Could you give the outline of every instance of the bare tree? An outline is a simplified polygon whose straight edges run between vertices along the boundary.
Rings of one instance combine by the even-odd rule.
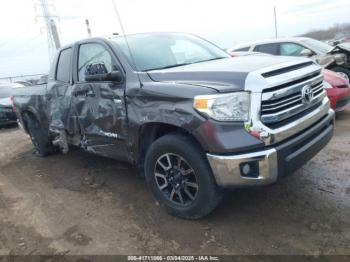
[[[341,24],[336,24],[331,27],[327,28],[329,29],[319,30],[312,30],[300,36],[302,36],[314,38],[320,40],[328,40],[332,39],[337,38],[340,36],[338,35],[345,36],[350,36],[350,23],[345,23]]]

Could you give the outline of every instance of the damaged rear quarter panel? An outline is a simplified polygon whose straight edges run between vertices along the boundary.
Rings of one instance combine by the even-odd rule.
[[[24,121],[23,117],[25,113],[30,113],[34,115],[40,122],[43,126],[47,128],[49,124],[49,119],[48,121],[47,114],[46,103],[47,99],[46,92],[47,87],[44,83],[43,85],[36,85],[28,87],[18,88],[13,90],[14,101],[14,105],[16,109],[16,114],[19,120],[27,133],[28,131],[26,125]]]

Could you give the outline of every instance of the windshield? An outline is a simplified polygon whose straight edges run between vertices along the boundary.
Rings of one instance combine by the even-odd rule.
[[[119,45],[119,46],[131,65],[135,64],[136,69],[140,71],[145,71],[168,68],[207,61],[212,60],[226,58],[230,57],[227,53],[209,42],[195,36],[183,34],[153,34],[140,34],[128,36],[126,37],[132,53],[132,57],[131,57],[124,37],[119,37],[112,40]]]
[[[4,85],[0,84],[0,98],[6,98],[11,97],[12,93],[12,91],[11,87]]]
[[[303,42],[311,48],[312,50],[317,52],[318,53],[325,54],[332,50],[333,48],[333,47],[323,42],[313,39],[303,39],[302,42]]]

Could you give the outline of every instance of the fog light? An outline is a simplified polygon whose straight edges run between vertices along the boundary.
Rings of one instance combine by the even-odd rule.
[[[253,161],[249,162],[244,162],[240,164],[240,168],[241,176],[246,177],[257,178],[259,175],[259,162],[257,161]]]
[[[250,173],[251,169],[249,164],[247,163],[243,165],[242,170],[243,175],[248,175]]]

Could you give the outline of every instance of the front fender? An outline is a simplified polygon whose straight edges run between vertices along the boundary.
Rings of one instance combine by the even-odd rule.
[[[156,87],[146,89],[142,88],[136,89],[128,93],[127,100],[127,108],[129,124],[129,142],[132,149],[133,156],[137,158],[137,152],[139,152],[140,146],[139,140],[147,139],[147,137],[139,139],[141,127],[150,124],[161,124],[168,125],[186,132],[193,136],[205,152],[220,153],[230,153],[265,146],[262,142],[249,134],[244,128],[244,124],[235,122],[220,122],[211,120],[206,118],[197,112],[193,107],[193,99],[194,95],[213,93],[213,91],[209,91],[194,87],[187,90],[181,87],[176,90],[168,89],[165,93],[164,90]]]

